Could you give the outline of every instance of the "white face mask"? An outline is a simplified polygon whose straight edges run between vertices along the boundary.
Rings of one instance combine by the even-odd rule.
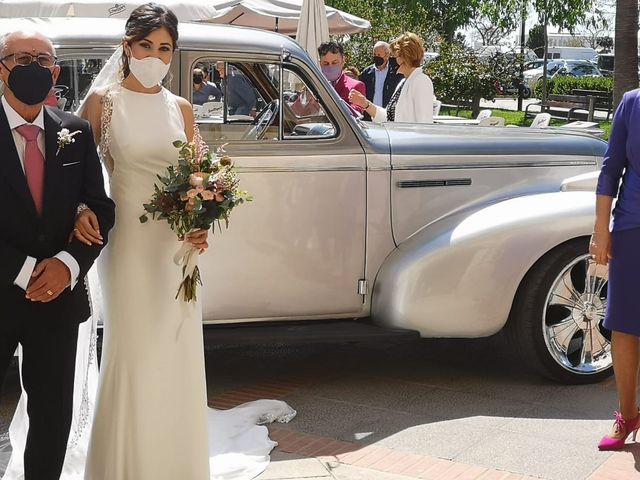
[[[131,55],[129,58],[129,67],[131,72],[145,88],[150,88],[160,83],[166,76],[170,68],[170,64],[166,64],[160,59],[156,57],[147,57],[143,59],[137,59]]]

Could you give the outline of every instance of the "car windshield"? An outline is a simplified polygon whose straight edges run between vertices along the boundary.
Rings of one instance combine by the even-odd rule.
[[[601,74],[593,64],[585,62],[586,63],[571,63],[567,64],[567,68],[570,73],[576,76],[597,76]]]

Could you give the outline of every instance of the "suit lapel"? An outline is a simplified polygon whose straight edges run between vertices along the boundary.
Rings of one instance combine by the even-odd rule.
[[[38,216],[20,161],[13,136],[4,109],[0,104],[0,150],[2,158],[0,161],[0,170],[27,209],[33,217],[38,218]]]
[[[58,142],[58,133],[61,129],[61,119],[51,110],[44,106],[45,146],[45,177],[43,203],[43,217],[52,206],[55,195],[56,186],[58,182],[58,176],[60,172],[60,167],[57,156]]]

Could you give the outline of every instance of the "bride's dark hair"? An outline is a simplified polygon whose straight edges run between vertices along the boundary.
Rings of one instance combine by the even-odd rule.
[[[147,3],[138,7],[132,12],[125,25],[125,34],[123,41],[128,44],[141,40],[148,36],[151,32],[159,28],[166,28],[172,39],[174,51],[177,47],[178,35],[178,20],[175,14],[169,9],[166,6],[154,3]],[[128,56],[123,51],[122,62],[122,69],[123,77],[126,78],[130,72]]]

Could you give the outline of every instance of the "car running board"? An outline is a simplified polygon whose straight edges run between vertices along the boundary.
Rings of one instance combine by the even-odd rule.
[[[394,340],[420,339],[419,333],[413,330],[384,328],[373,324],[365,320],[336,320],[332,321],[274,322],[259,324],[227,325],[204,325],[204,332],[205,344],[212,345],[278,344],[323,343],[340,343],[380,341],[388,342]]]

